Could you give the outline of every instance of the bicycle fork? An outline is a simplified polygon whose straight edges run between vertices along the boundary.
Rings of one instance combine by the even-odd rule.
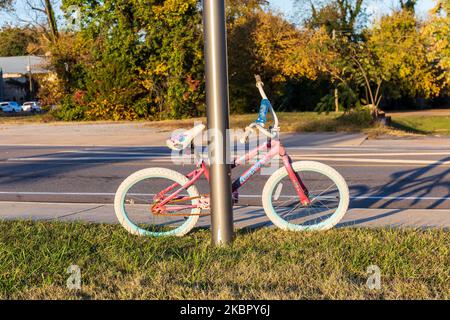
[[[280,155],[281,157],[290,179],[293,184],[299,198],[303,206],[308,206],[311,204],[311,200],[309,198],[309,193],[306,187],[300,177],[299,174],[295,172],[292,166],[292,161],[288,154],[283,146],[280,146]]]

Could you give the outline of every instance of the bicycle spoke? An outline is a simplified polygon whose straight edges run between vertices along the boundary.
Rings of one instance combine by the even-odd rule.
[[[290,224],[300,226],[313,226],[325,221],[331,217],[337,210],[341,202],[340,192],[335,182],[327,176],[320,172],[310,171],[304,171],[300,170],[298,173],[307,189],[310,200],[310,205],[302,205],[296,190],[293,184],[287,182],[291,179],[287,175],[282,178],[273,189],[273,194],[272,203],[274,210],[278,216]]]

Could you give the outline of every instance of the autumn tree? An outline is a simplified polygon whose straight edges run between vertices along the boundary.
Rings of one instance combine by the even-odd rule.
[[[385,94],[391,98],[398,98],[407,96],[414,97],[421,97],[430,98],[438,95],[441,88],[439,81],[439,70],[432,64],[428,63],[427,58],[427,52],[426,39],[421,31],[421,27],[413,12],[403,10],[381,18],[370,32],[368,39],[368,49],[371,50],[379,61],[378,67],[382,75],[385,85],[383,90]]]
[[[427,56],[429,63],[435,64],[441,71],[441,74],[437,77],[443,82],[442,85],[443,90],[450,94],[450,36],[449,38],[450,30],[450,0],[439,0],[436,6],[431,12],[432,16],[430,20],[425,22],[423,29],[423,32],[427,40],[428,52]]]
[[[305,17],[306,25],[311,28],[325,27],[330,33],[334,30],[346,31],[351,33],[355,31],[358,25],[358,21],[364,13],[364,4],[371,0],[322,0],[318,1],[300,0],[296,0],[297,3],[304,11],[309,13],[309,16]]]
[[[16,20],[24,25],[31,26],[35,29],[39,29],[50,41],[55,42],[59,34],[59,30],[54,10],[54,6],[60,5],[61,0],[29,0],[25,1],[24,5],[27,10],[23,13],[14,12],[14,4],[20,0],[0,0],[0,9],[8,12]]]
[[[32,28],[25,28],[5,26],[7,27],[0,29],[0,56],[21,56],[26,55],[30,53],[30,51],[34,51],[34,54],[43,52],[31,49],[39,43],[39,32]]]

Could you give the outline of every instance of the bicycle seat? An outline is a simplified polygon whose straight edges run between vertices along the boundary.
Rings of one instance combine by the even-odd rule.
[[[177,135],[166,141],[168,147],[173,150],[176,151],[180,151],[185,149],[190,146],[195,138],[202,133],[206,126],[202,124],[200,124],[191,129],[181,133]]]

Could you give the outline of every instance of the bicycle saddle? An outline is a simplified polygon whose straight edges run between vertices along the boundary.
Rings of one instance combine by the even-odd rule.
[[[176,151],[180,151],[185,149],[190,146],[195,138],[202,133],[206,126],[202,124],[200,124],[191,129],[181,133],[177,135],[166,141],[168,147],[173,150]]]

